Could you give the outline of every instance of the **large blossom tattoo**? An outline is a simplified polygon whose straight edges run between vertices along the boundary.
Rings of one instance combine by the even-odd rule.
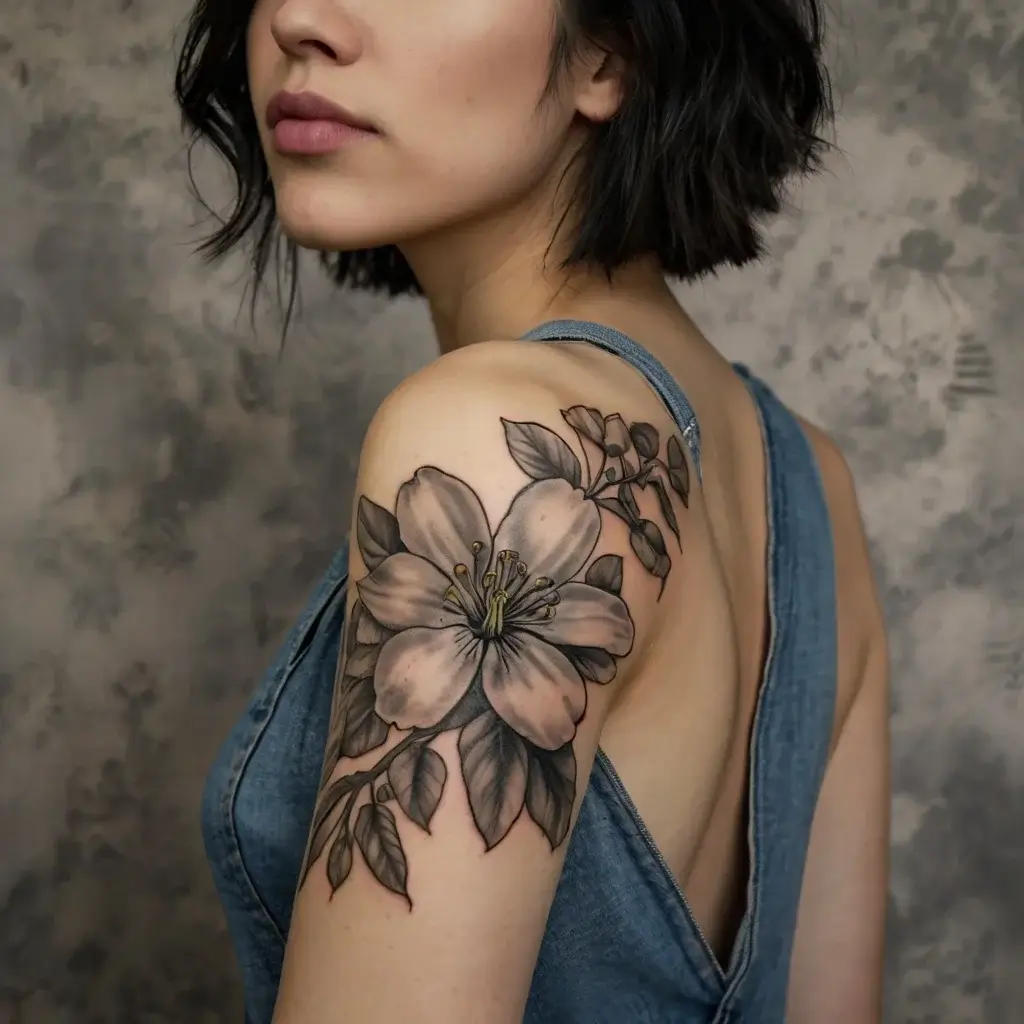
[[[422,466],[398,491],[393,513],[362,496],[358,508],[356,540],[368,574],[356,584],[358,594],[346,629],[322,779],[302,879],[326,849],[326,871],[333,892],[349,877],[356,845],[378,882],[409,901],[408,866],[393,805],[427,832],[448,780],[448,765],[431,744],[443,733],[457,731],[461,772],[476,828],[488,850],[501,842],[525,809],[555,850],[567,836],[578,785],[573,740],[587,707],[587,684],[609,684],[634,642],[634,624],[621,595],[623,558],[611,553],[592,559],[601,534],[603,513],[615,515],[628,525],[631,547],[642,568],[663,585],[672,564],[659,525],[642,516],[637,491],[653,490],[661,516],[678,542],[681,537],[671,495],[688,504],[689,474],[678,437],[670,437],[662,460],[659,432],[647,422],[627,426],[621,417],[578,405],[561,414],[578,438],[584,463],[557,433],[538,424],[503,421],[509,454],[528,479],[493,531],[479,497],[466,482],[433,466]],[[385,746],[393,730],[401,736],[371,768],[334,778],[338,763]]]

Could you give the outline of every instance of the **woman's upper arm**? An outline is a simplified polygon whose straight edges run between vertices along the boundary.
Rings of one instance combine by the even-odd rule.
[[[607,473],[640,469],[601,454],[600,437],[626,428],[616,409],[571,408],[573,396],[510,373],[478,372],[487,358],[447,359],[396,392],[378,414],[367,436],[361,460],[352,530],[350,613],[337,683],[324,777],[293,917],[275,1020],[279,1024],[418,1021],[501,1024],[521,1020],[548,913],[609,700],[641,643],[665,571],[594,498],[612,485]],[[649,427],[637,448],[664,447],[668,435]],[[685,511],[675,494],[673,521]]]
[[[886,904],[888,886],[890,797],[889,660],[884,624],[871,571],[868,548],[849,471],[835,447],[817,435],[816,444],[833,520],[839,597],[840,713],[844,718],[818,799],[805,869],[791,971],[787,1019],[794,1024],[877,1024],[881,1021]]]

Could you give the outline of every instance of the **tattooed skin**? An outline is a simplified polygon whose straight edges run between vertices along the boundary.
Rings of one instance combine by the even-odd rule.
[[[393,513],[363,496],[358,503],[356,541],[368,574],[356,584],[358,593],[346,630],[319,795],[302,873],[302,883],[326,851],[326,872],[333,894],[351,874],[355,847],[379,883],[411,904],[407,862],[395,810],[427,833],[449,779],[448,765],[432,745],[441,734],[456,731],[459,765],[476,829],[488,851],[501,842],[525,810],[555,850],[566,840],[577,790],[577,765],[572,743],[587,706],[587,684],[608,684],[633,645],[634,625],[621,593],[624,558],[610,553],[593,559],[605,513],[627,524],[632,551],[643,570],[660,581],[659,599],[672,564],[660,526],[642,516],[636,492],[651,489],[665,524],[680,544],[680,533],[672,496],[688,505],[689,471],[679,439],[670,435],[662,459],[660,433],[649,423],[626,424],[622,417],[577,405],[561,413],[578,438],[585,464],[559,434],[537,423],[502,421],[509,455],[528,478],[493,531],[478,496],[466,482],[435,467],[423,465],[399,489]],[[400,737],[370,768],[334,778],[338,764],[386,746],[393,729]]]

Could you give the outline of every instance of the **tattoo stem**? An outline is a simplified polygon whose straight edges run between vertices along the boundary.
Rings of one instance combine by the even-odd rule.
[[[371,800],[376,803],[376,797],[371,786],[378,777],[387,771],[393,761],[404,751],[418,742],[427,742],[437,736],[442,730],[439,725],[428,728],[413,730],[389,751],[379,759],[377,763],[366,771],[352,773],[353,787],[342,815],[345,829],[349,829],[349,820],[359,794],[368,783],[371,787]]]
[[[586,492],[586,497],[591,498],[595,498],[599,497],[611,488],[617,488],[621,485],[636,482],[650,463],[640,468],[634,475],[627,477],[623,477],[594,487]]]
[[[607,462],[607,453],[602,449],[602,456],[598,471],[594,477],[590,488],[588,488],[587,497],[593,497],[600,488],[602,479],[604,474]]]

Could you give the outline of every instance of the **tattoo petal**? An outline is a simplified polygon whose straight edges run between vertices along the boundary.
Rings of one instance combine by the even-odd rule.
[[[450,579],[434,565],[420,556],[408,553],[400,553],[388,558],[356,585],[360,598],[372,617],[388,629],[396,631],[419,626],[440,628],[463,620],[463,615],[444,606],[444,594],[451,584]]]
[[[601,528],[600,512],[592,501],[586,498],[583,492],[562,479],[547,479],[530,484],[517,495],[497,530],[494,542],[494,551],[510,550],[518,553],[519,560],[527,566],[531,578],[544,577],[560,583],[572,578],[584,565],[596,546]]]
[[[474,491],[463,481],[434,467],[427,466],[417,470],[414,476],[399,489],[396,505],[396,511],[403,542],[409,550],[447,570],[458,564],[473,566],[475,556],[483,566],[489,561],[491,532],[483,506]],[[473,551],[474,544],[482,545],[478,552]]]
[[[600,648],[619,658],[628,655],[633,646],[634,626],[625,602],[619,597],[585,583],[566,583],[557,591],[560,599],[553,617],[522,626],[552,644],[564,646]]]
[[[467,627],[460,625],[440,629],[412,628],[398,634],[386,642],[379,656],[374,681],[377,714],[386,722],[394,723],[400,730],[435,726],[455,706],[472,684],[482,657],[481,644]]]
[[[617,666],[616,661],[607,651],[595,648],[566,648],[563,652],[584,679],[603,685],[607,684],[613,681],[617,673]]]
[[[503,643],[490,645],[484,655],[481,670],[482,687],[493,708],[509,726],[526,739],[543,749],[555,750],[574,738],[577,724],[583,716],[587,701],[585,684],[565,654],[543,640],[524,632],[516,632]]]

